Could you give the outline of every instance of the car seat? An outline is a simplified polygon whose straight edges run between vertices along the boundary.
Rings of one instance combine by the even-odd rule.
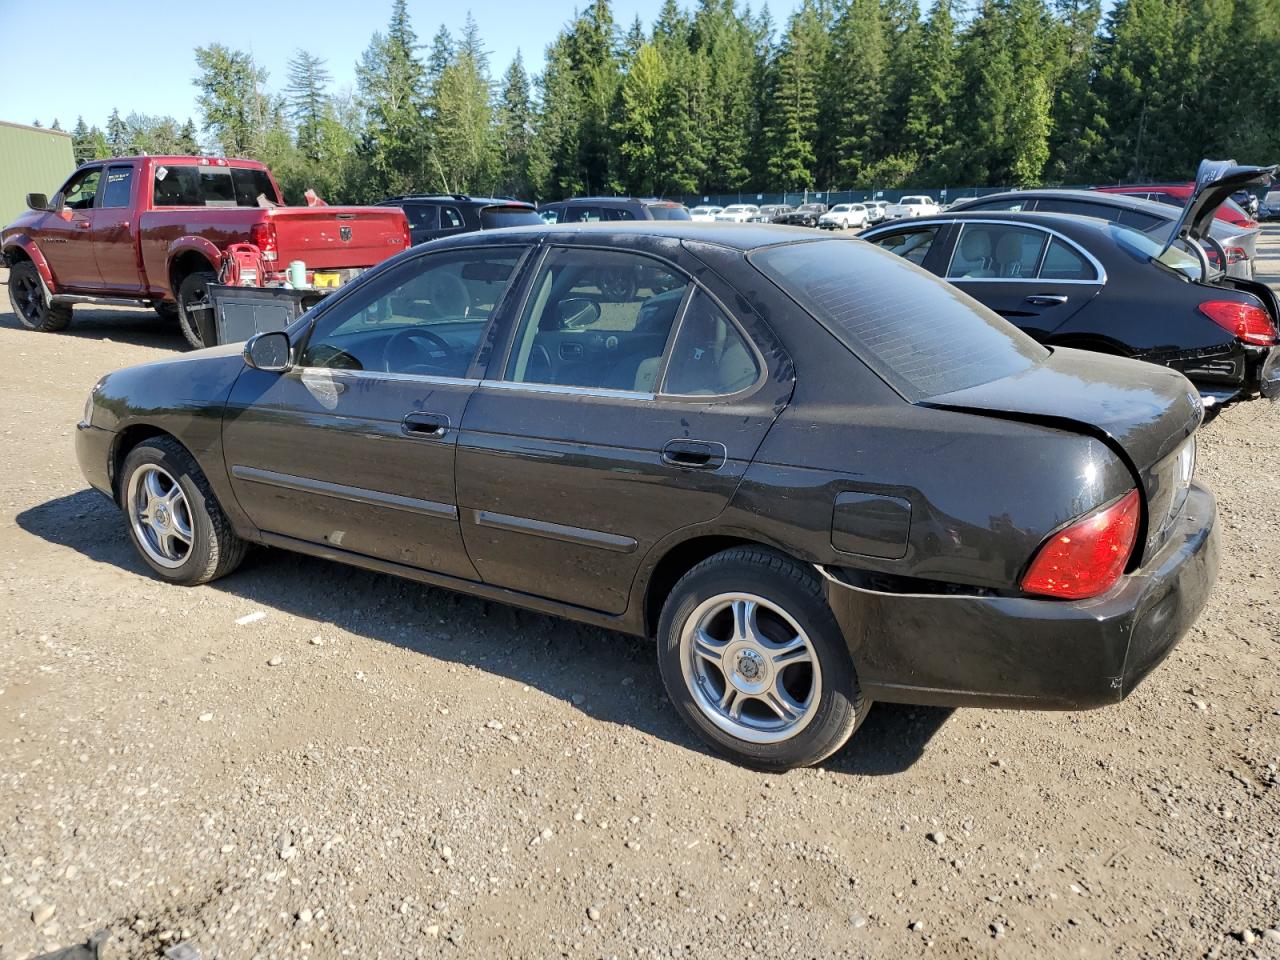
[[[1019,278],[1023,276],[1023,266],[1022,259],[1024,234],[1010,231],[1002,234],[996,244],[995,257],[998,268],[998,276],[1005,278]]]
[[[989,232],[984,229],[980,230],[965,229],[960,244],[960,256],[964,262],[972,265],[960,276],[972,278],[997,276],[993,267],[991,238]]]

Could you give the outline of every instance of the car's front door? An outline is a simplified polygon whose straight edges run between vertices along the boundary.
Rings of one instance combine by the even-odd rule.
[[[144,287],[139,264],[139,252],[134,240],[133,212],[135,208],[133,197],[134,186],[137,179],[133,164],[112,164],[107,166],[97,209],[93,211],[93,222],[89,232],[92,238],[95,258],[102,280],[102,290],[130,294],[141,292]]]
[[[1101,290],[1103,275],[1100,267],[1083,249],[1065,237],[1040,227],[993,220],[959,222],[959,232],[952,248],[945,278],[1037,339],[1046,339]]]
[[[59,291],[99,291],[102,281],[95,256],[92,232],[103,171],[101,165],[78,170],[53,199],[58,208],[41,219],[38,244],[48,263]]]
[[[295,366],[284,375],[246,369],[234,385],[224,414],[223,441],[225,461],[238,502],[253,522],[265,532],[458,577],[476,579],[460,536],[455,498],[454,462],[459,426],[478,380],[476,358],[489,327],[500,311],[526,247],[512,245],[425,252],[379,274],[321,308],[295,352]]]
[[[754,345],[767,331],[746,334],[722,304],[735,301],[734,292],[714,277],[689,278],[696,262],[673,240],[659,244],[663,259],[635,252],[577,246],[549,246],[532,275],[504,359],[497,360],[469,403],[458,442],[457,480],[462,529],[468,551],[485,582],[610,613],[623,612],[638,565],[654,543],[685,526],[713,519],[724,509],[781,406],[764,357],[780,365],[781,350],[769,340],[765,351]]]

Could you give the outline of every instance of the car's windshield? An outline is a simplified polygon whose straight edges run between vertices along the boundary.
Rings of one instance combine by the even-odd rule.
[[[1151,262],[1195,281],[1203,279],[1203,267],[1200,259],[1189,249],[1184,241],[1179,241],[1164,250],[1165,242],[1159,238],[1118,224],[1108,224],[1107,231],[1121,248],[1141,260]]]
[[[831,240],[771,246],[752,253],[749,261],[910,401],[917,400],[999,379],[1029,369],[1049,356],[1047,349],[966,294],[906,260],[859,240]]]
[[[826,208],[821,204],[804,204],[799,209],[800,212],[812,212],[816,211],[821,212]]]

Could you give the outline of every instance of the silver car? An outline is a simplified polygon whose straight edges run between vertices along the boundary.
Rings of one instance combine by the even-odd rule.
[[[1123,195],[1076,189],[1027,189],[956,201],[948,212],[971,211],[1025,211],[1066,213],[1103,219],[1129,226],[1159,239],[1167,239],[1182,214],[1182,209],[1164,203]],[[1222,251],[1210,251],[1211,260],[1221,260],[1225,257],[1225,271],[1228,276],[1249,280],[1253,279],[1259,227],[1243,228],[1214,219],[1209,233]]]

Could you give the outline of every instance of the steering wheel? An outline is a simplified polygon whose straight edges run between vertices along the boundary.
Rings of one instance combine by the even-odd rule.
[[[452,348],[444,339],[434,332],[420,328],[410,327],[398,331],[387,339],[383,350],[382,369],[387,372],[405,373],[410,372],[423,372],[412,367],[442,369],[447,370],[454,356]],[[421,363],[406,363],[398,354],[409,349],[423,359]]]

